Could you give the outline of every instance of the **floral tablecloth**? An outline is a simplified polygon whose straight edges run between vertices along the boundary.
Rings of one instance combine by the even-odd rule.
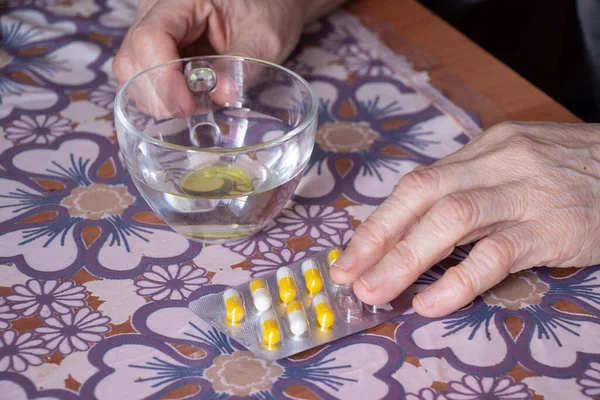
[[[446,318],[426,319],[411,312],[371,330],[279,362],[262,361],[200,320],[186,308],[188,301],[262,274],[329,245],[346,245],[355,227],[390,193],[399,177],[419,164],[427,164],[461,147],[479,128],[470,114],[459,109],[428,84],[426,75],[414,72],[406,62],[382,46],[374,36],[346,13],[338,13],[308,28],[287,65],[308,78],[321,98],[320,127],[311,164],[293,201],[271,226],[252,238],[221,246],[201,246],[173,233],[151,211],[134,189],[119,157],[111,111],[115,93],[115,80],[111,73],[112,57],[134,15],[135,2],[123,0],[6,0],[0,3],[0,314],[0,399],[93,399],[188,398],[221,399],[236,397],[305,399],[328,398],[361,399],[582,399],[600,395],[600,268],[561,270],[538,269],[512,276],[466,308]],[[469,246],[461,248],[417,281],[416,290],[436,280],[445,269],[467,256]]]

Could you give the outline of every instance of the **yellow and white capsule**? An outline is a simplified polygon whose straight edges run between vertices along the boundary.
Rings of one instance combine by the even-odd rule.
[[[309,295],[313,296],[321,291],[323,287],[323,281],[316,262],[312,259],[306,259],[301,265],[301,269]]]
[[[234,289],[227,289],[223,294],[225,310],[227,320],[232,324],[236,324],[243,320],[244,316],[244,309],[241,297],[239,293]]]
[[[339,258],[342,253],[342,252],[339,248],[335,248],[335,249],[330,250],[327,256],[328,257],[328,261],[330,266]]]
[[[268,349],[272,349],[276,347],[279,343],[281,339],[281,332],[275,313],[271,310],[265,312],[260,315],[260,324],[262,332],[264,346]]]
[[[277,271],[276,276],[278,284],[279,294],[281,300],[285,305],[297,299],[297,288],[296,284],[292,270],[288,267],[280,267]]]
[[[250,282],[250,290],[252,297],[254,306],[258,311],[263,312],[271,308],[272,302],[264,279],[256,279]]]
[[[303,307],[300,301],[296,300],[287,305],[287,320],[291,331],[294,335],[299,336],[303,335],[308,329],[308,325],[306,319],[306,315]]]
[[[313,308],[318,325],[324,330],[328,329],[334,324],[335,318],[334,311],[325,295],[319,293],[313,298],[312,303]]]

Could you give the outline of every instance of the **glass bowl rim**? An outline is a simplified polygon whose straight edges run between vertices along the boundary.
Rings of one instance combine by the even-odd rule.
[[[253,150],[258,150],[267,149],[290,140],[308,128],[316,119],[318,108],[318,98],[308,81],[295,72],[281,65],[263,60],[244,56],[226,55],[212,55],[208,56],[199,56],[182,58],[159,64],[146,69],[129,78],[116,94],[114,105],[114,112],[115,118],[126,129],[128,134],[133,134],[142,140],[158,146],[174,150],[198,153],[227,154],[233,154],[244,153]],[[135,79],[152,70],[157,69],[172,64],[193,61],[211,60],[214,59],[228,59],[248,61],[265,65],[282,71],[290,75],[304,85],[310,95],[311,103],[310,109],[308,113],[300,124],[287,133],[271,140],[254,145],[231,148],[201,148],[179,145],[163,141],[152,137],[140,131],[130,123],[124,115],[121,109],[122,99],[127,88],[132,84]]]

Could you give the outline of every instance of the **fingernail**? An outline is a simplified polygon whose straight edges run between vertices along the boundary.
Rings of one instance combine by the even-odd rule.
[[[353,259],[343,252],[340,257],[334,262],[334,267],[339,268],[345,272],[351,269],[353,263]]]
[[[380,273],[374,269],[371,269],[364,274],[359,277],[359,278],[369,291],[372,291],[378,287],[381,283],[382,277]]]
[[[417,299],[421,305],[424,309],[428,309],[432,308],[435,304],[436,298],[435,290],[431,290],[431,288],[427,288],[421,292],[417,295]]]

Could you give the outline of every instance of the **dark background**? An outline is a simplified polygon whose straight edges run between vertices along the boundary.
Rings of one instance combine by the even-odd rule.
[[[421,0],[422,3],[460,31],[586,122],[600,122],[600,112],[594,107],[590,71],[586,60],[580,27],[577,17],[576,4],[573,0]]]

